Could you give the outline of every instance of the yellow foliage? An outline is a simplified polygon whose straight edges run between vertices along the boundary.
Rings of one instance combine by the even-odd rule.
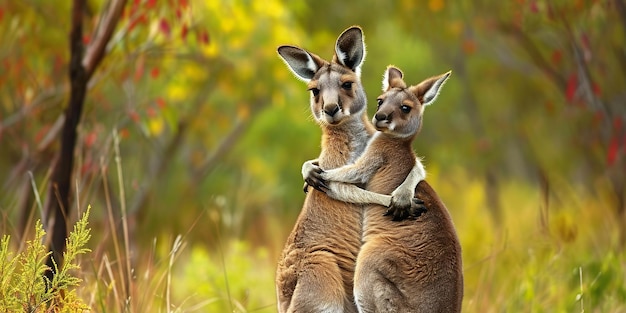
[[[188,64],[181,69],[183,70],[179,73],[184,77],[195,81],[200,81],[205,79],[207,75],[207,73],[203,67],[200,67],[195,64]]]
[[[248,106],[244,103],[240,104],[239,104],[237,108],[237,117],[241,119],[245,119],[249,118],[250,112],[250,110]]]
[[[159,116],[155,117],[148,120],[148,124],[149,134],[156,137],[160,135],[163,131],[164,127],[164,123],[163,119]]]
[[[429,0],[428,6],[431,11],[434,12],[438,12],[442,10],[444,6],[444,0]]]
[[[220,51],[219,47],[217,46],[220,45],[216,42],[211,40],[210,44],[206,45],[203,45],[201,48],[202,53],[207,57],[214,57],[218,55]]]
[[[253,1],[253,10],[255,14],[261,15],[265,15],[273,19],[281,19],[286,15],[286,11],[282,3],[283,2],[272,0],[268,0],[264,1]]]
[[[180,101],[185,100],[189,91],[184,85],[180,84],[168,84],[166,91],[167,98],[174,102]]]

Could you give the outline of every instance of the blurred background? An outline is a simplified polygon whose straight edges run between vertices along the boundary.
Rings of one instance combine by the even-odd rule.
[[[295,78],[277,56],[276,47],[282,44],[297,45],[330,60],[337,36],[350,25],[362,26],[368,51],[361,75],[373,114],[385,67],[391,63],[402,69],[409,84],[452,69],[452,75],[436,102],[426,109],[423,128],[413,147],[423,157],[430,182],[451,212],[463,249],[465,281],[464,312],[626,312],[626,58],[626,5],[623,0],[401,1],[256,1],[128,0],[102,60],[89,81],[75,150],[70,216],[73,221],[91,204],[92,252],[82,258],[79,293],[95,311],[275,312],[274,273],[278,257],[303,203],[301,164],[319,154],[321,132],[310,116],[306,86]],[[0,225],[3,234],[10,234],[16,250],[32,234],[34,221],[43,217],[38,197],[45,201],[53,160],[58,150],[63,111],[69,100],[68,66],[71,1],[0,0]],[[83,14],[83,45],[89,46],[111,1],[89,0]]]

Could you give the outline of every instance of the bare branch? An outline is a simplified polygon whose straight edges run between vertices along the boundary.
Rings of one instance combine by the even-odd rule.
[[[499,28],[505,33],[512,35],[526,51],[533,60],[535,64],[551,78],[560,89],[564,89],[567,83],[565,78],[554,68],[550,64],[543,56],[536,45],[529,36],[518,28],[512,25],[504,23],[500,23]]]
[[[93,42],[88,47],[82,63],[88,77],[91,77],[95,69],[103,59],[106,51],[107,45],[111,38],[121,16],[127,0],[112,0],[113,2],[107,6],[109,8],[102,18],[100,24],[95,33]]]

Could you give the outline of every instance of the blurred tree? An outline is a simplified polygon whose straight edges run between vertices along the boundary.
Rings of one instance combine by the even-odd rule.
[[[54,159],[48,191],[44,209],[46,226],[51,236],[49,249],[52,253],[49,257],[47,263],[49,270],[46,275],[51,282],[57,267],[61,267],[63,263],[63,255],[65,251],[67,232],[67,222],[70,210],[70,189],[74,164],[74,157],[77,138],[77,128],[80,122],[86,95],[88,82],[105,55],[105,49],[113,34],[125,4],[125,0],[120,0],[109,3],[106,11],[100,19],[100,24],[96,27],[91,44],[83,51],[83,18],[87,11],[86,0],[74,0],[71,15],[71,26],[69,42],[70,50],[69,74],[70,86],[70,94],[67,106],[62,116],[63,124],[60,136],[61,146]]]
[[[363,1],[347,10],[337,2],[323,1],[307,2],[307,14],[298,15],[306,30],[336,32],[347,25],[336,25],[336,19],[363,25],[369,50],[363,78],[370,95],[375,85],[369,78],[390,62],[406,70],[408,79],[416,72],[426,75],[453,68],[452,90],[439,101],[446,104],[429,111],[429,120],[439,121],[436,134],[426,127],[417,143],[418,151],[431,151],[427,161],[448,166],[457,164],[469,169],[476,177],[483,177],[488,208],[496,225],[501,218],[500,180],[520,177],[538,183],[544,191],[544,210],[551,199],[572,186],[593,190],[605,186],[598,181],[608,177],[615,201],[614,207],[626,233],[626,217],[624,213],[626,158],[626,131],[623,121],[626,116],[624,86],[626,75],[624,63],[624,1],[547,1],[523,0],[508,2],[486,1],[407,1],[391,2]]]

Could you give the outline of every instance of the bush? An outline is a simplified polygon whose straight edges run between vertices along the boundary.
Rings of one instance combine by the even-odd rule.
[[[4,234],[0,242],[0,312],[81,312],[90,308],[81,299],[77,297],[75,288],[83,281],[70,273],[80,268],[77,262],[77,256],[91,251],[85,247],[91,236],[88,224],[89,207],[82,217],[75,225],[67,240],[67,250],[64,254],[64,264],[59,268],[55,263],[54,270],[56,274],[51,281],[44,276],[45,271],[51,270],[45,263],[50,253],[44,244],[46,234],[40,221],[36,222],[34,239],[27,241],[26,250],[14,254],[9,248],[10,236]]]

